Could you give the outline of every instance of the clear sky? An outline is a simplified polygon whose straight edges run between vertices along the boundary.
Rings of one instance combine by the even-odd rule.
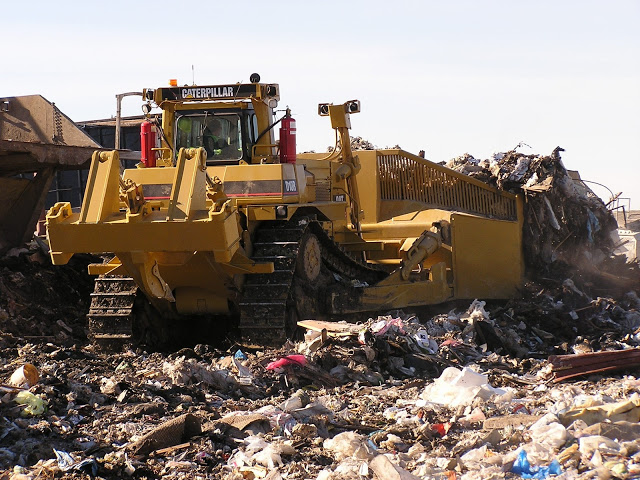
[[[525,141],[524,153],[549,154],[557,145],[564,147],[564,166],[631,199],[631,208],[640,210],[640,0],[539,0],[307,1],[177,2],[159,1],[57,2],[36,0],[3,4],[3,52],[0,67],[0,97],[40,93],[75,121],[115,116],[115,94],[166,85],[170,77],[191,85],[193,64],[197,85],[247,82],[251,72],[259,72],[263,81],[280,83],[282,108],[289,105],[297,121],[298,151],[323,151],[335,141],[328,119],[317,116],[317,103],[360,99],[363,111],[352,117],[352,134],[361,136],[380,147],[399,145],[413,154],[424,148],[427,158],[440,162],[468,152],[481,159]],[[140,101],[129,97],[122,102],[124,115],[140,114]],[[594,184],[595,192],[607,201],[610,193]]]

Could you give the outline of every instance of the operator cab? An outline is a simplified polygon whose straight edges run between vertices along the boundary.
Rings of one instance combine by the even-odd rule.
[[[181,148],[196,148],[203,147],[207,153],[207,165],[237,164],[243,161],[247,163],[260,163],[266,159],[276,158],[276,149],[272,118],[279,99],[279,88],[277,84],[262,84],[258,75],[253,73],[250,84],[235,84],[204,86],[195,85],[178,87],[176,82],[172,82],[172,86],[155,89],[145,89],[142,94],[147,100],[145,112],[150,112],[153,103],[163,110],[161,131],[162,143],[160,161],[166,165],[174,162],[177,154]]]
[[[252,148],[256,141],[257,135],[257,121],[254,111],[250,109],[215,110],[176,112],[175,137],[175,152],[182,148],[192,148],[203,147],[207,153],[207,165],[231,164],[238,163],[241,159],[250,164]]]

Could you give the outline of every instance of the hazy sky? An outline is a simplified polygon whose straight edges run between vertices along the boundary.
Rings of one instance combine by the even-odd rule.
[[[317,103],[360,99],[363,111],[352,117],[352,132],[381,147],[398,145],[414,154],[424,148],[427,158],[440,162],[468,152],[481,159],[525,141],[524,153],[549,154],[557,145],[564,147],[564,165],[632,200],[632,209],[640,208],[640,0],[526,0],[318,1],[169,2],[165,1],[53,2],[35,1],[3,4],[3,52],[0,64],[0,97],[40,93],[75,121],[115,116],[115,94],[166,85],[170,77],[191,85],[193,64],[197,85],[247,82],[251,72],[259,72],[263,81],[280,83],[282,109],[289,105],[297,121],[298,150],[325,151],[335,140],[328,119],[317,116]],[[124,115],[140,114],[139,99],[127,98],[122,105]],[[591,187],[607,201],[610,193],[597,186]]]

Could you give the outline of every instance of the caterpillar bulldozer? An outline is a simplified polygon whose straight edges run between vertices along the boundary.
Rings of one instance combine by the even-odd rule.
[[[436,304],[454,299],[509,298],[523,282],[522,199],[400,149],[352,151],[349,134],[351,115],[361,111],[357,99],[340,104],[319,104],[318,113],[327,117],[336,133],[336,146],[331,153],[296,153],[296,126],[288,108],[278,120],[279,85],[261,82],[255,73],[249,83],[156,88],[143,90],[143,109],[150,119],[141,126],[142,152],[138,167],[122,171],[117,151],[96,151],[93,155],[83,203],[78,212],[65,202],[58,203],[45,215],[53,264],[65,264],[74,253],[114,253],[106,262],[89,266],[90,273],[97,276],[88,319],[91,338],[99,345],[149,340],[149,336],[195,328],[201,318],[209,319],[208,328],[221,331],[225,325],[237,325],[245,343],[280,344],[295,331],[297,320],[348,318],[354,314]],[[162,110],[161,120],[150,113],[155,106]],[[279,123],[279,141],[274,137]]]

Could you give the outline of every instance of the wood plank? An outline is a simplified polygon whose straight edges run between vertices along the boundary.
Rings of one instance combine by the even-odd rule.
[[[305,320],[297,322],[297,325],[310,330],[320,332],[325,329],[329,336],[345,336],[356,335],[363,329],[362,325],[351,324],[339,322],[331,322],[315,320]]]

